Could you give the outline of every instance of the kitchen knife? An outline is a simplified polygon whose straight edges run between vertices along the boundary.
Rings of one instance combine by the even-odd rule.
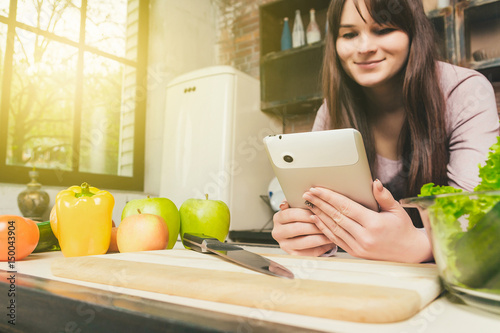
[[[240,247],[230,244],[221,242],[215,238],[201,234],[184,233],[182,241],[184,245],[196,251],[203,253],[213,253],[241,266],[265,274],[292,279],[294,278],[293,273],[283,266],[275,262],[257,254],[245,250]]]

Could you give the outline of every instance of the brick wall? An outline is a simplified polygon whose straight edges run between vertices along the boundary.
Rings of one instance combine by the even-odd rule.
[[[256,78],[260,77],[259,69],[260,59],[259,5],[263,4],[275,1],[276,0],[218,0],[217,2],[219,13],[217,44],[218,64],[223,65],[229,65]],[[315,114],[286,116],[283,120],[284,127],[283,133],[310,131],[313,123]]]
[[[259,37],[259,5],[274,1],[272,0],[220,0],[218,4],[220,12],[218,26],[218,63],[222,65],[230,65],[254,77],[259,78],[260,41]]]

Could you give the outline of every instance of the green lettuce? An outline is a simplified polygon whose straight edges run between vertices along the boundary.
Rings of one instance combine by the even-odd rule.
[[[484,166],[479,165],[479,176],[481,180],[480,184],[475,187],[474,191],[500,190],[500,135],[497,139],[497,142],[490,147],[490,151],[486,162]]]
[[[470,195],[444,196],[435,198],[433,205],[429,207],[428,212],[430,218],[435,241],[439,242],[439,247],[442,253],[434,253],[439,256],[435,261],[445,261],[446,265],[444,272],[447,280],[451,280],[460,286],[481,289],[488,289],[500,294],[500,196],[475,194],[476,192],[500,190],[500,136],[496,143],[491,146],[486,162],[483,166],[479,165],[479,173],[480,183],[474,188],[474,192]],[[439,186],[429,183],[422,186],[419,197],[462,192],[462,190],[449,186]],[[461,221],[468,223],[465,232],[462,228]],[[438,219],[440,223],[432,223]]]

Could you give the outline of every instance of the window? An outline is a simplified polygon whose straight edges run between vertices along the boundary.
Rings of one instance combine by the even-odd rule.
[[[97,187],[128,190],[143,190],[144,133],[146,97],[148,0],[9,0],[1,0],[0,8],[0,182],[25,184],[29,181],[28,171],[35,167],[40,173],[40,182],[45,185],[68,186],[87,182]]]

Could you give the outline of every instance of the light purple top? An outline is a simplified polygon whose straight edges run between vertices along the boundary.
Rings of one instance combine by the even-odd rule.
[[[438,65],[441,87],[445,97],[446,105],[447,133],[449,140],[450,160],[447,166],[447,173],[450,185],[470,192],[479,183],[478,164],[484,164],[489,149],[499,134],[499,120],[494,91],[491,84],[483,75],[476,71],[456,66],[439,61]],[[377,155],[377,164],[378,174],[372,176],[379,179],[384,185],[390,184],[389,188],[396,199],[401,199],[405,188],[405,178],[399,176],[402,169],[402,162],[393,160]],[[324,103],[318,111],[313,127],[313,131],[330,129],[330,118],[327,107]]]

